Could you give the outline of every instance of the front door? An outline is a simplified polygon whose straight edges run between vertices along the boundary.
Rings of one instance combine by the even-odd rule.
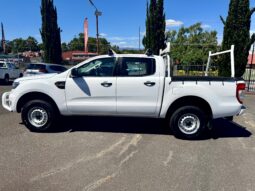
[[[91,61],[77,68],[78,76],[74,77],[71,76],[67,78],[66,83],[66,94],[67,106],[70,113],[74,115],[112,115],[116,114],[116,79],[115,72],[116,62],[116,58],[112,57],[105,57],[107,58],[102,58]]]
[[[159,71],[156,71],[156,64],[154,58],[143,58],[125,57],[121,59],[120,71],[117,80],[117,111],[118,115],[143,116],[156,116],[157,105],[159,96],[159,90],[160,84]]]

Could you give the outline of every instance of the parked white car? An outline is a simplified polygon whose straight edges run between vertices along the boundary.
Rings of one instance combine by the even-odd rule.
[[[169,126],[177,137],[189,138],[195,138],[201,135],[206,128],[208,123],[212,119],[240,115],[244,112],[245,108],[242,103],[243,99],[242,93],[245,89],[245,84],[243,80],[238,78],[206,77],[177,77],[171,76],[170,58],[168,49],[162,52],[161,56],[147,55],[123,55],[111,54],[92,58],[83,62],[61,74],[52,74],[21,78],[13,82],[13,91],[5,93],[2,97],[2,101],[3,107],[12,112],[21,112],[22,119],[25,125],[32,131],[45,131],[54,126],[58,121],[56,116],[90,115],[147,117],[154,118],[165,118],[168,122]]]
[[[23,75],[20,69],[13,63],[11,63],[7,61],[0,61],[0,80],[4,81],[7,85],[8,84],[10,80],[14,80],[15,79],[23,76]]]
[[[55,64],[45,63],[29,63],[31,64],[27,64],[27,66],[24,71],[23,76],[25,77],[29,76],[40,75],[50,73],[61,73],[67,70],[67,68],[63,66]]]

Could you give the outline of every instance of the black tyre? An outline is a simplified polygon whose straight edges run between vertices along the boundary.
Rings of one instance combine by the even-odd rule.
[[[45,101],[41,100],[32,100],[27,103],[23,108],[21,114],[22,120],[26,127],[30,130],[34,132],[44,132],[49,130],[55,125],[56,119],[58,115],[54,107],[49,103]]]
[[[194,139],[199,138],[204,131],[207,124],[207,118],[205,114],[199,107],[193,106],[184,106],[176,110],[170,118],[169,124],[174,134],[177,138],[192,139]]]
[[[7,84],[11,83],[10,82],[9,76],[10,75],[6,74],[4,79],[4,83]]]
[[[234,117],[232,116],[228,117],[225,117],[225,119],[229,121],[233,121]]]
[[[20,72],[19,78],[22,78],[23,76],[22,72],[21,74]]]

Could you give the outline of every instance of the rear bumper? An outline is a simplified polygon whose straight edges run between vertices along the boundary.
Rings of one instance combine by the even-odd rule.
[[[244,114],[246,110],[246,107],[244,106],[242,106],[240,112],[236,115],[239,116],[240,116]]]
[[[11,112],[13,111],[11,107],[12,103],[12,101],[10,99],[10,92],[7,92],[3,94],[2,97],[2,106],[7,110]]]

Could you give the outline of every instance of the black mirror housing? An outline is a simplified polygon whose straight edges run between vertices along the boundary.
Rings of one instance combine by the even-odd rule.
[[[78,69],[77,68],[73,68],[71,71],[71,77],[73,78],[80,77],[78,71]]]

